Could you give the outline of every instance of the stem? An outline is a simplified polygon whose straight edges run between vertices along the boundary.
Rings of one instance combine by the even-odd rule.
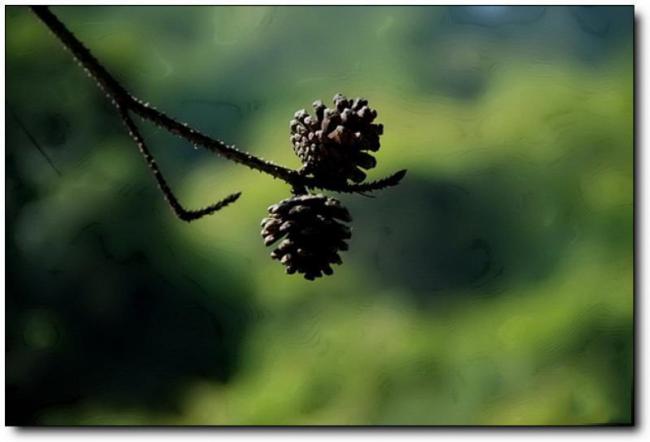
[[[393,187],[398,185],[407,173],[407,170],[403,169],[387,177],[377,180],[365,183],[340,185],[340,186],[330,184],[330,185],[323,186],[309,178],[305,185],[310,188],[321,188],[346,193],[358,193],[362,194],[366,192],[381,190],[389,187]]]
[[[45,6],[31,6],[32,10],[74,56],[90,77],[94,79],[115,105],[130,110],[178,136],[186,139],[194,145],[199,145],[226,158],[263,172],[292,184],[300,180],[298,173],[290,169],[268,162],[253,155],[239,150],[220,141],[212,138],[191,127],[174,119],[132,96],[108,71],[59,19]]]
[[[157,182],[159,188],[163,194],[166,201],[179,219],[189,222],[211,214],[217,211],[238,199],[241,193],[232,194],[220,201],[207,207],[197,210],[186,210],[180,203],[168,184],[154,158],[147,146],[135,123],[129,115],[127,110],[118,105],[118,110],[123,121],[130,135],[138,147],[143,157]]]

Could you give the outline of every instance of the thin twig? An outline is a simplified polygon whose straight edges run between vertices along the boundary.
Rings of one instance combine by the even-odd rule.
[[[329,190],[346,193],[357,193],[361,194],[368,192],[380,190],[398,185],[407,173],[407,170],[403,169],[385,178],[365,183],[357,184],[348,184],[341,186],[329,185],[326,187],[322,187],[317,181],[311,182],[307,182],[306,186],[310,188],[325,188]]]
[[[39,152],[43,156],[47,162],[60,178],[62,176],[61,172],[56,166],[51,158],[25,125],[15,112],[10,108],[8,108],[9,113],[26,136]]]
[[[219,210],[229,204],[237,200],[241,194],[240,192],[232,194],[220,201],[207,207],[196,210],[187,210],[182,206],[166,181],[156,161],[147,146],[135,123],[129,115],[127,110],[118,105],[118,110],[123,121],[130,135],[138,147],[148,166],[157,182],[159,188],[162,192],[166,201],[179,219],[189,222],[211,214]]]

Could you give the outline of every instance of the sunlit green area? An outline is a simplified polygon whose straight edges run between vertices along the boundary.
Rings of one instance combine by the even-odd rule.
[[[173,188],[188,207],[203,207],[241,189],[242,199],[217,214],[189,224],[174,218],[110,103],[35,16],[23,7],[6,7],[6,198],[7,424],[390,425],[567,425],[632,423],[633,390],[633,112],[633,9],[629,7],[53,7],[54,11],[134,94],[216,138],[289,167],[301,166],[289,143],[289,121],[295,111],[338,93],[369,98],[386,130],[371,179],[405,168],[409,171],[402,184],[369,197],[339,195],[354,217],[352,241],[334,275],[309,283],[270,259],[258,231],[268,206],[290,195],[286,184],[213,155],[144,122],[140,124]],[[52,159],[50,165],[35,143]]]

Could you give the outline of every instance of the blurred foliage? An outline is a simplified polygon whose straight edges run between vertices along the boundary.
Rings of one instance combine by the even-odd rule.
[[[340,92],[369,97],[386,129],[375,178],[403,167],[410,170],[403,184],[371,198],[341,196],[355,218],[351,250],[333,276],[312,283],[285,275],[281,266],[270,260],[257,231],[266,207],[289,194],[285,184],[199,151],[159,129],[142,126],[180,199],[191,207],[208,204],[235,190],[244,191],[240,202],[211,217],[187,225],[173,218],[109,103],[48,32],[25,7],[6,7],[6,50],[7,424],[590,424],[631,422],[633,377],[633,7],[54,7],[54,11],[134,93],[203,131],[290,167],[299,166],[288,142],[288,121],[295,110]],[[60,175],[46,162],[18,121],[51,157]]]

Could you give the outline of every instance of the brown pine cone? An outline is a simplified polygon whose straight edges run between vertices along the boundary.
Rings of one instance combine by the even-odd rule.
[[[383,132],[383,124],[372,124],[377,115],[376,111],[368,106],[368,101],[362,98],[349,99],[338,93],[333,99],[335,105],[333,109],[327,108],[320,100],[313,103],[314,115],[309,115],[304,109],[296,112],[290,123],[291,135],[290,139],[295,152],[303,162],[303,171],[328,183],[339,184],[346,184],[348,179],[357,183],[365,179],[366,173],[360,169],[370,169],[376,166],[376,159],[367,151],[376,152],[380,147],[380,136]]]
[[[339,221],[350,222],[351,217],[347,209],[338,200],[320,195],[300,195],[289,198],[269,207],[269,216],[262,220],[262,235],[265,245],[269,246],[284,237],[275,250],[271,252],[271,257],[280,261],[286,268],[286,272],[290,274],[297,272],[303,274],[306,279],[312,280],[325,274],[329,275],[333,273],[330,263],[340,264],[341,260],[338,252],[349,249],[346,242],[351,236],[350,228]]]

